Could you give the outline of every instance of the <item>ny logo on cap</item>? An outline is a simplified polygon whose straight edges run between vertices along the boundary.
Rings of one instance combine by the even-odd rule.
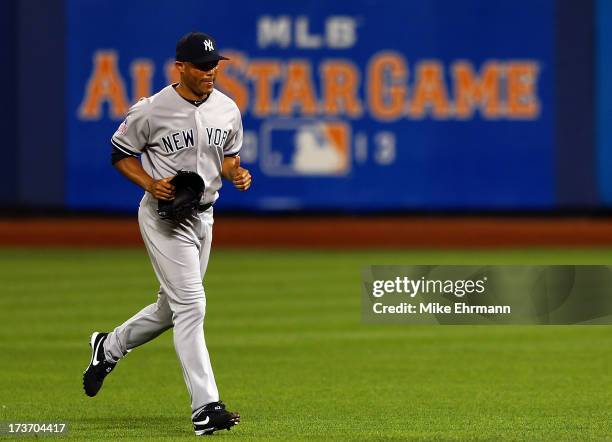
[[[207,51],[213,51],[214,49],[213,44],[211,40],[205,40],[203,43]]]

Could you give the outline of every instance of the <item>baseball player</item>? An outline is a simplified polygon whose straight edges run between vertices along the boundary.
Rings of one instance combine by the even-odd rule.
[[[138,212],[140,231],[160,285],[156,302],[146,307],[109,333],[93,332],[90,341],[92,352],[90,364],[84,373],[83,382],[86,394],[93,397],[98,393],[106,376],[112,371],[120,359],[133,349],[153,339],[173,326],[174,345],[191,399],[192,421],[196,435],[209,434],[221,429],[228,429],[240,422],[239,414],[227,411],[220,399],[204,337],[203,324],[205,314],[206,300],[202,281],[206,271],[212,241],[213,205],[218,197],[222,177],[232,182],[238,190],[247,191],[251,184],[251,174],[240,166],[239,154],[243,137],[241,115],[234,101],[214,88],[218,62],[227,59],[217,52],[215,40],[209,35],[194,32],[186,35],[177,42],[175,64],[180,76],[180,82],[164,88],[153,96],[142,99],[130,108],[126,118],[112,137],[112,162],[119,172],[145,190]],[[195,171],[205,183],[203,194],[192,215],[179,222],[161,218],[157,211],[159,200],[172,201],[176,190],[171,180],[181,170]]]

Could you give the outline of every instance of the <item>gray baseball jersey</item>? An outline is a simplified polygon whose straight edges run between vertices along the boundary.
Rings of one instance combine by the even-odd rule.
[[[212,239],[213,211],[212,207],[180,223],[162,219],[157,215],[157,200],[146,191],[140,205],[138,217],[141,233],[160,286],[156,302],[144,308],[112,331],[104,342],[104,350],[107,361],[117,362],[131,350],[151,340],[169,328],[173,328],[175,349],[182,367],[184,378],[190,394],[193,417],[205,405],[220,400],[205,341],[203,327],[206,304],[206,299],[202,282],[206,271]],[[239,154],[242,141],[242,125],[240,112],[233,100],[214,89],[205,102],[197,106],[181,97],[171,85],[152,96],[141,100],[130,109],[126,119],[112,137],[112,145],[124,154],[136,156],[140,154],[144,170],[156,180],[175,175],[180,169],[195,171],[203,178],[206,188],[201,202],[205,204],[215,202],[221,184],[221,172],[224,157]]]
[[[172,176],[179,170],[190,170],[199,173],[205,184],[205,190],[201,203],[213,203],[218,197],[218,191],[221,186],[221,170],[224,156],[232,156],[238,154],[242,144],[243,132],[240,112],[234,101],[222,93],[214,89],[206,101],[197,107],[180,96],[172,86],[167,86],[158,93],[148,98],[143,98],[130,109],[126,118],[112,137],[111,142],[119,150],[126,154],[135,156],[141,154],[141,159],[144,170],[156,180]]]

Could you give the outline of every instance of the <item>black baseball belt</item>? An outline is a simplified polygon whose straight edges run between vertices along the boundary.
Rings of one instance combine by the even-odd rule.
[[[214,205],[213,204],[213,203],[204,204],[200,203],[197,207],[198,212],[203,212],[207,210]]]

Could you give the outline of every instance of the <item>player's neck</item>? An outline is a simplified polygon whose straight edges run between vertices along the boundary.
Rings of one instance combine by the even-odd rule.
[[[192,101],[197,101],[201,102],[206,100],[210,94],[204,94],[199,96],[187,87],[180,82],[179,82],[175,89],[181,96],[187,100]]]

